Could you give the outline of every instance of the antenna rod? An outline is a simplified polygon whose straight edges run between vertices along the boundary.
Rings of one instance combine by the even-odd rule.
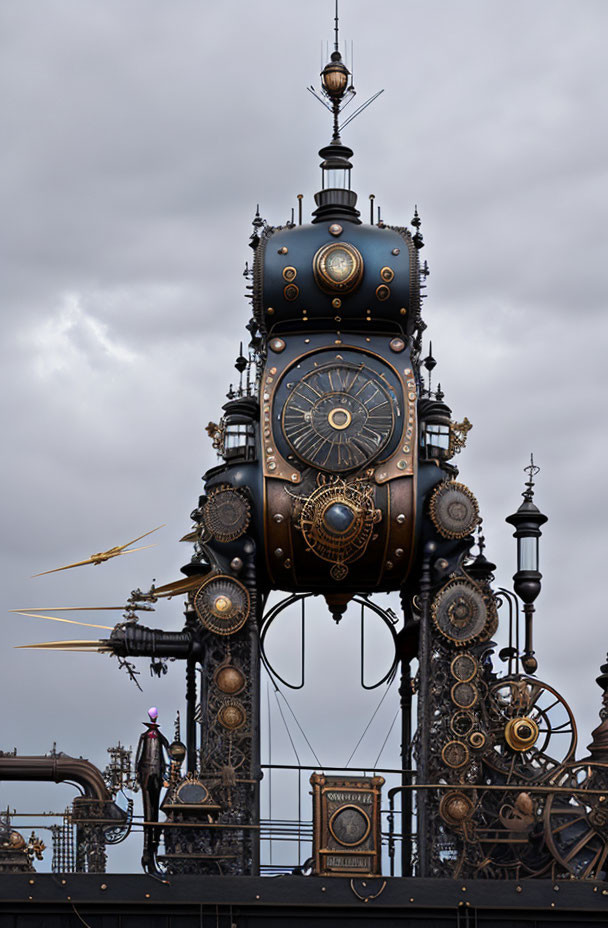
[[[336,0],[335,5],[335,35],[334,50],[339,53],[339,19],[338,0]]]
[[[302,193],[297,195],[298,203],[298,211],[299,223],[298,223],[301,227],[302,223],[302,205],[303,197]]]
[[[374,203],[375,197],[374,193],[369,195],[370,205],[370,224],[373,225],[374,223]]]

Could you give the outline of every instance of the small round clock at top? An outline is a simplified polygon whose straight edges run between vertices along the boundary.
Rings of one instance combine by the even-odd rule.
[[[393,433],[395,412],[394,403],[388,388],[377,372],[363,364],[357,365],[345,361],[328,363],[311,371],[295,384],[284,405],[282,415],[283,433],[294,453],[305,463],[327,471],[339,473],[359,468],[372,461],[385,448]]]
[[[325,293],[350,293],[360,284],[363,275],[364,265],[362,255],[355,246],[344,242],[334,242],[321,247],[313,257],[313,270],[316,283]]]

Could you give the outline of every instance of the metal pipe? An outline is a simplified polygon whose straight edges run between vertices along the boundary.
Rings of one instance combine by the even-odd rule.
[[[192,773],[197,770],[197,754],[195,712],[196,714],[196,681],[195,677],[196,661],[192,658],[188,658],[186,666],[186,740],[188,771]]]
[[[422,782],[427,781],[430,747],[430,653],[431,649],[430,614],[431,575],[430,560],[436,549],[434,541],[426,543],[422,567],[420,585],[421,614],[420,621],[419,660],[418,723],[418,730],[420,735],[417,779]],[[425,878],[428,874],[429,865],[428,854],[429,828],[427,802],[426,794],[417,795],[416,809],[417,813],[417,821],[419,876]]]
[[[412,733],[411,729],[412,687],[410,662],[403,661],[400,691],[402,720],[401,733],[402,783],[405,786],[411,785],[412,780],[411,771],[411,741]],[[413,795],[411,790],[406,790],[403,805],[402,830],[411,833],[412,825]],[[411,876],[412,864],[412,843],[411,838],[403,841],[401,850],[402,876]]]
[[[69,782],[78,784],[83,790],[85,797],[102,801],[111,801],[111,796],[106,786],[101,773],[97,767],[86,759],[53,754],[41,756],[0,756],[0,780],[13,781],[24,781]]]

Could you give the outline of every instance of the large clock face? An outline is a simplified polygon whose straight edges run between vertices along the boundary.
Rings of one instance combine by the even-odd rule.
[[[319,366],[303,376],[291,389],[284,406],[282,416],[283,433],[294,453],[305,463],[326,471],[340,473],[362,467],[376,458],[389,442],[394,430],[395,407],[389,386],[377,372],[365,365],[339,361]]]

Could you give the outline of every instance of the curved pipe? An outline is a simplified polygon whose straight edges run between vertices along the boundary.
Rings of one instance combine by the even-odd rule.
[[[78,784],[83,790],[86,797],[103,801],[111,801],[112,798],[106,786],[101,773],[95,765],[83,758],[75,758],[60,754],[47,756],[0,756],[0,780],[15,781],[25,781],[70,782]]]

